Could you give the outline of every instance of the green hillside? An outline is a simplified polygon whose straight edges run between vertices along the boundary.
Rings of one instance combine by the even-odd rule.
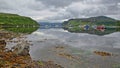
[[[83,18],[75,19],[71,19],[67,21],[64,21],[63,24],[63,28],[66,29],[71,32],[80,32],[85,33],[83,32],[87,33],[85,32],[90,33],[94,33],[94,32],[98,33],[99,32],[95,30],[94,31],[93,26],[99,26],[103,25],[106,27],[104,28],[111,27],[115,26],[120,27],[120,25],[120,21],[118,20],[113,19],[109,17],[103,16],[97,16],[97,17]],[[87,30],[84,30],[84,27],[85,25],[89,25],[89,30],[85,31]],[[118,29],[116,30],[118,31],[120,31],[120,28]],[[111,29],[114,30],[115,32],[116,28],[115,30],[113,29]]]
[[[99,17],[95,17],[85,18],[75,19],[71,19],[67,21],[63,22],[63,25],[68,25],[69,24],[74,25],[81,24],[79,25],[89,24],[94,25],[92,24],[99,25],[104,25],[102,24],[107,25],[116,25],[116,24],[118,20],[113,19],[105,16],[97,16]]]
[[[40,25],[35,21],[28,17],[22,16],[15,14],[4,13],[0,13],[0,27],[16,27],[18,25],[20,27],[22,27],[24,24],[24,26],[28,26],[32,27],[33,25],[37,27]]]

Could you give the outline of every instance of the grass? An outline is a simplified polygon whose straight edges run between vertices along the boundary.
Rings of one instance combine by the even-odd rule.
[[[23,27],[25,28],[5,28],[5,30],[11,31],[17,33],[25,33],[29,34],[37,30],[38,28],[37,27],[35,28],[36,27],[32,28],[31,27],[29,28]]]
[[[15,25],[13,26],[20,25],[32,25],[39,26],[39,24],[35,21],[28,17],[22,16],[20,16],[16,14],[12,14],[4,13],[0,13],[0,26],[11,26]]]
[[[39,28],[39,24],[35,21],[28,17],[22,16],[15,14],[4,13],[0,13],[0,29],[4,29],[10,31],[24,33],[31,33]]]

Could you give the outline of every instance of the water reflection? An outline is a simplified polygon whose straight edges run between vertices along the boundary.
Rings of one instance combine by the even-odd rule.
[[[79,31],[79,33],[86,33],[98,35],[105,35],[110,34],[115,32],[119,32],[120,30],[119,28],[105,28],[103,29],[96,29],[84,30]]]
[[[38,27],[24,27],[22,28],[18,27],[20,28],[14,27],[10,27],[12,28],[4,28],[5,30],[10,31],[17,33],[25,33],[30,34],[38,29]]]
[[[66,68],[86,68],[88,67],[93,68],[97,66],[97,67],[104,68],[111,68],[116,64],[120,64],[120,51],[119,53],[120,44],[119,39],[120,41],[119,35],[120,37],[120,32],[116,32],[106,35],[101,36],[85,33],[74,33],[68,32],[68,31],[61,28],[62,29],[39,29],[36,31],[28,35],[22,35],[21,37],[17,37],[7,42],[6,48],[10,48],[14,54],[21,55],[24,57],[26,57],[29,53],[33,61],[34,60],[53,61],[57,64],[59,64]],[[32,43],[32,47],[31,45]]]
[[[120,62],[119,60],[118,62],[120,55],[118,54],[120,54],[119,50],[120,46],[120,41],[119,43],[120,37],[119,38],[120,32],[116,32],[106,35],[101,36],[89,34],[87,33],[71,33],[62,29],[40,29],[34,32],[30,35],[28,35],[26,39],[32,41],[33,46],[30,47],[30,54],[33,59],[38,60],[42,59],[43,60],[53,60],[57,63],[58,63],[63,66],[67,68],[85,68],[89,67],[92,68],[96,67],[96,65],[101,68],[112,68],[114,64],[119,64]],[[111,55],[108,55],[109,54]]]
[[[62,24],[60,23],[40,23],[40,29],[44,29],[57,28],[62,28]]]
[[[116,26],[107,26],[101,25],[99,26],[95,25],[91,26],[87,25],[76,27],[69,27],[69,29],[64,28],[61,23],[40,23],[41,25],[40,24],[40,29],[52,29],[53,28],[58,29],[62,28],[69,31],[73,33],[86,33],[98,35],[106,35],[111,33],[118,32],[120,31],[120,28]]]
[[[120,63],[120,51],[120,41],[119,43],[120,37],[120,32],[115,32],[118,30],[114,29],[108,29],[108,32],[106,28],[105,31],[103,31],[97,34],[96,30],[91,32],[93,32],[92,34],[88,34],[92,31],[89,32],[88,30],[87,32],[75,33],[68,32],[68,31],[61,28],[59,29],[52,28],[50,29],[39,29],[36,31],[28,35],[24,35],[24,36],[12,39],[12,41],[16,42],[16,44],[12,44],[10,40],[9,45],[7,44],[6,48],[12,48],[12,46],[14,50],[13,51],[14,53],[24,55],[23,53],[28,54],[28,50],[30,55],[33,60],[53,61],[56,63],[61,65],[66,68],[89,68],[87,67],[94,68],[98,67],[101,68],[112,68],[116,65],[119,65]],[[32,44],[32,46],[26,46],[29,45]],[[103,36],[98,36],[101,35]],[[18,42],[19,41],[21,42]]]
[[[91,27],[87,25],[83,26],[78,27],[80,28],[76,27],[72,27],[66,28],[63,29],[70,31],[68,32],[79,33],[85,33],[97,35],[105,35],[116,32],[120,32],[120,28],[116,27],[112,27],[106,26],[108,27],[100,26],[93,26]]]

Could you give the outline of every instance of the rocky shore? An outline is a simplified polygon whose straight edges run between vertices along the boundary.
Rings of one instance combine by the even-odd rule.
[[[6,48],[7,41],[9,40],[9,41],[13,39],[14,38],[21,36],[21,34],[17,34],[10,32],[2,30],[0,30],[0,68],[63,68],[62,66],[57,64],[52,61],[43,61],[39,60],[41,61],[36,61],[32,60],[32,58],[30,56],[29,52],[30,46],[29,42],[28,42],[24,40],[23,40],[11,49]]]

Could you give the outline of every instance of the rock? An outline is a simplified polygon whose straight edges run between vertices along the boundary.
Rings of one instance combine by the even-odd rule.
[[[100,51],[95,51],[93,52],[97,55],[104,56],[112,56],[112,54],[108,52]]]
[[[28,43],[26,42],[21,42],[21,43],[16,45],[16,46],[13,47],[13,52],[18,55],[24,56],[29,55],[29,52],[30,48]]]
[[[0,40],[0,49],[5,49],[6,45],[6,44],[5,40]]]
[[[0,40],[0,45],[6,45],[6,44],[5,40]]]

